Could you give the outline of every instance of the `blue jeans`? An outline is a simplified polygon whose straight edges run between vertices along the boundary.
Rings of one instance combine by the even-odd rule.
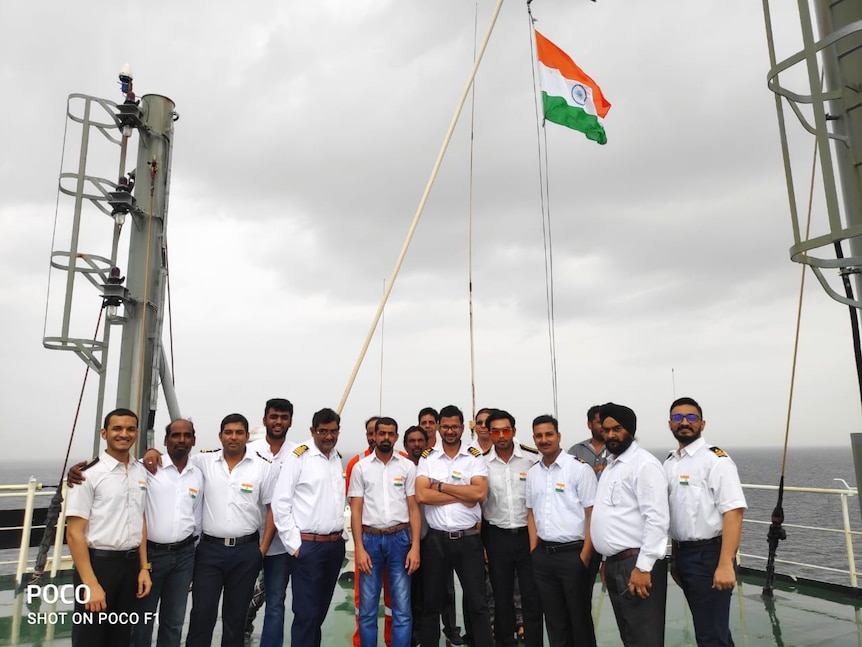
[[[141,619],[154,617],[143,614],[155,612],[157,605],[161,600],[159,607],[157,647],[179,647],[186,609],[190,585],[193,577],[195,552],[194,542],[174,551],[165,551],[148,544],[148,557],[152,565],[151,577],[152,587],[150,594],[138,601],[138,611],[141,615]],[[132,626],[132,647],[151,647],[154,624],[151,620],[145,624],[143,622]]]
[[[362,532],[363,545],[372,562],[372,571],[370,576],[360,572],[360,592],[359,625],[361,647],[376,647],[378,638],[378,609],[384,571],[387,573],[392,611],[392,647],[409,647],[411,642],[412,624],[411,597],[411,578],[405,567],[406,558],[411,546],[410,528],[388,535]]]
[[[275,555],[266,556],[263,561],[265,604],[264,624],[260,640],[260,647],[279,647],[283,646],[285,618],[285,606],[286,588],[290,578],[291,568],[290,554],[284,553]]]

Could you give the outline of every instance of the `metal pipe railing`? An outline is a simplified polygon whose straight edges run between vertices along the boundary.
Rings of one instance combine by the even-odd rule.
[[[784,487],[784,492],[836,495],[840,496],[843,524],[843,528],[831,528],[789,524],[784,523],[785,527],[843,534],[848,565],[848,569],[839,569],[816,564],[803,563],[787,560],[776,559],[776,562],[780,563],[825,571],[848,574],[850,579],[850,585],[858,589],[857,571],[852,539],[853,535],[862,535],[862,532],[853,531],[850,524],[848,501],[849,496],[858,496],[858,489],[850,487],[843,479],[834,479],[841,482],[846,486],[842,489],[834,488]],[[750,484],[742,484],[743,489],[778,491],[778,486]],[[742,557],[760,560],[766,559],[756,555],[738,553],[738,559]],[[748,519],[744,519],[744,523],[768,525],[770,522]]]

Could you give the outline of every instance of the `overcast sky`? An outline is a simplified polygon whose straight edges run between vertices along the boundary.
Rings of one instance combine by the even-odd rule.
[[[67,96],[76,91],[121,102],[116,78],[123,63],[132,64],[137,94],[164,94],[177,106],[169,220],[175,375],[183,414],[196,420],[200,448],[216,447],[219,419],[236,410],[259,423],[265,399],[282,395],[296,404],[293,440],[305,440],[313,411],[338,403],[422,193],[492,8],[491,0],[259,2],[154,2],[122,4],[88,1],[54,4],[10,2],[0,4],[0,143],[0,296],[4,370],[0,376],[0,419],[10,458],[63,457],[85,367],[73,354],[42,349],[43,331],[57,335],[56,288],[45,324],[46,298]],[[649,448],[671,447],[666,408],[674,396],[691,395],[704,405],[708,440],[726,449],[783,443],[800,270],[787,256],[792,237],[773,96],[766,87],[768,59],[761,3],[731,2],[533,0],[535,25],[597,81],[613,106],[606,119],[606,147],[553,123],[538,135],[526,4],[509,1],[503,10],[476,81],[472,197],[477,406],[505,407],[518,418],[518,435],[529,440],[532,417],[553,411],[545,289],[537,146],[546,139],[556,294],[556,339],[560,425],[566,446],[585,437],[585,408],[609,400],[629,405],[639,414],[638,439]],[[385,314],[381,388],[381,334],[377,334],[344,411],[342,450],[356,451],[364,418],[381,410],[407,427],[422,406],[455,403],[471,414],[467,281],[471,112],[462,117]],[[790,443],[845,445],[861,421],[847,313],[808,280]],[[91,455],[95,379],[91,376],[72,457]],[[92,336],[100,296],[82,290],[76,299],[82,315],[72,323],[80,337]],[[780,59],[792,53],[799,31],[794,14],[775,14]],[[93,220],[88,251],[108,256],[110,224],[104,216]],[[91,159],[90,174],[114,179],[117,164]],[[72,199],[59,199],[59,222],[71,219]],[[811,143],[800,138],[799,159],[810,166]],[[62,168],[73,171],[77,142],[71,142]],[[59,234],[54,249],[69,249],[68,233]],[[168,422],[162,403],[157,427]]]

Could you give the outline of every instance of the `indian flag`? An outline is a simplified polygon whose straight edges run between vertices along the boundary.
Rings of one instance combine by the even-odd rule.
[[[606,135],[600,119],[606,115],[611,105],[605,98],[599,86],[573,62],[571,58],[536,30],[537,51],[539,74],[545,118],[550,121],[583,132],[587,138],[604,145],[607,141]]]

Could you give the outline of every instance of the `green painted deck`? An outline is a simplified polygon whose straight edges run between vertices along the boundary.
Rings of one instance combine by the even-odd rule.
[[[860,615],[860,599],[852,592],[839,592],[778,583],[772,606],[761,597],[762,575],[745,575],[734,595],[731,616],[734,639],[738,647],[757,646],[798,647],[862,647],[862,619]],[[0,645],[22,645],[36,647],[65,647],[71,645],[69,622],[48,623],[29,613],[59,613],[72,611],[69,605],[43,605],[39,608],[27,609],[22,595],[15,596],[7,579],[0,582],[0,618]],[[350,645],[353,627],[352,563],[346,565],[334,594],[330,612],[324,624],[324,647]],[[669,582],[667,609],[666,646],[671,647],[685,647],[694,645],[691,619],[682,592],[673,582]],[[593,609],[599,647],[617,646],[621,644],[617,631],[610,602],[598,582],[595,587]],[[262,619],[259,615],[250,645],[257,645]],[[289,625],[291,617],[288,611],[285,645],[289,645]],[[219,624],[212,644],[219,644]]]

